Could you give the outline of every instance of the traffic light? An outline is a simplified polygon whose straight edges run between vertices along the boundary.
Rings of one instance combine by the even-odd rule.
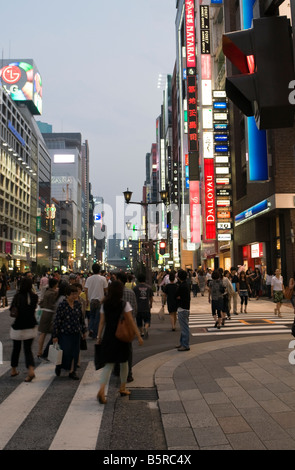
[[[163,255],[165,254],[166,250],[166,242],[160,242],[160,254]]]
[[[293,127],[294,121],[294,108],[289,101],[289,83],[295,78],[294,69],[292,39],[292,30],[289,19],[285,16],[279,17],[269,17],[253,19],[252,28],[224,34],[223,39],[223,51],[225,55],[239,71],[240,75],[233,76],[226,79],[226,94],[246,116],[254,116],[258,129],[264,129]]]

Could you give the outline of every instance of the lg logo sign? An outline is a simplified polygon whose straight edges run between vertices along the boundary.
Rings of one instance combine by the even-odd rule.
[[[21,70],[16,66],[7,66],[6,68],[5,66],[2,72],[2,78],[6,83],[10,85],[14,84],[19,81],[19,80],[21,76]]]

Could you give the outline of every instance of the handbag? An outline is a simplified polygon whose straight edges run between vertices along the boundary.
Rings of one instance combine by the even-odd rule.
[[[18,316],[18,308],[14,305],[10,307],[10,317],[15,318],[19,317]]]
[[[122,312],[122,314],[120,315],[117,327],[115,334],[116,338],[123,342],[125,342],[129,343],[133,341],[136,335],[135,332],[134,324],[132,320],[128,315],[127,317],[127,312]]]
[[[48,360],[54,364],[57,365],[61,365],[62,361],[63,352],[58,344],[52,344],[51,346],[50,344],[48,355]]]
[[[284,297],[289,300],[291,300],[291,299],[293,295],[293,288],[286,287],[284,290]]]
[[[105,363],[101,360],[101,344],[95,344],[94,355],[94,361],[95,369],[98,370],[104,367]]]
[[[82,337],[81,335],[80,342],[80,350],[87,350],[87,340],[82,338]]]

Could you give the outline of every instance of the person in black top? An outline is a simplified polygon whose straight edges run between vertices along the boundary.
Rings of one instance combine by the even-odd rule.
[[[18,313],[13,324],[11,326],[10,336],[13,341],[13,349],[11,357],[11,378],[19,374],[17,370],[21,348],[22,341],[23,341],[26,366],[28,370],[28,375],[25,380],[25,382],[30,382],[35,378],[34,367],[35,369],[35,364],[32,352],[32,343],[37,334],[37,323],[35,315],[35,311],[38,303],[38,298],[37,294],[33,292],[33,286],[32,279],[26,277],[21,280],[19,291],[15,295],[10,306],[10,310],[16,305]]]
[[[237,276],[237,271],[235,267],[232,267],[231,270],[231,281],[233,288],[234,292],[232,296],[233,302],[233,313],[236,315],[238,315],[237,308],[237,300],[238,298],[237,285],[239,281],[238,274]]]
[[[178,351],[186,351],[190,350],[189,343],[189,324],[190,302],[190,287],[187,281],[187,272],[182,269],[178,271],[178,277],[179,283],[178,288],[176,293],[176,297],[178,302],[178,319],[181,330],[180,339],[180,343],[177,347]]]
[[[141,335],[148,339],[148,329],[150,325],[151,321],[151,311],[153,299],[153,292],[151,287],[145,283],[147,277],[143,274],[138,274],[138,283],[133,289],[136,297],[137,303],[137,312],[136,319],[137,325],[141,333]]]
[[[178,288],[178,286],[175,282],[175,273],[173,270],[169,275],[169,283],[162,287],[163,292],[166,294],[168,312],[170,316],[172,331],[175,331],[176,326],[177,314],[177,305],[176,292]]]

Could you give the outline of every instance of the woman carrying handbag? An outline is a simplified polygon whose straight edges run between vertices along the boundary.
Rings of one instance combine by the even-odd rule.
[[[33,340],[37,335],[37,323],[35,313],[38,301],[38,296],[33,292],[32,288],[33,286],[31,277],[24,277],[21,282],[19,290],[14,297],[10,307],[10,314],[15,320],[11,327],[10,336],[13,341],[13,349],[11,357],[11,377],[16,377],[19,373],[17,370],[21,348],[22,340],[23,342],[26,366],[28,370],[28,374],[24,382],[30,382],[35,378],[34,367],[35,369],[35,364],[32,352],[32,346]]]
[[[129,321],[133,323],[134,331],[140,345],[144,344],[133,318],[131,305],[127,302],[122,301],[124,286],[122,282],[118,281],[113,281],[109,284],[108,293],[102,303],[100,314],[100,320],[98,330],[97,343],[101,345],[101,361],[105,364],[102,370],[100,378],[100,388],[97,395],[98,400],[102,405],[107,403],[105,395],[105,387],[108,382],[115,363],[120,363],[120,378],[121,384],[119,392],[122,397],[130,394],[126,387],[128,372],[129,342],[119,340],[116,336],[117,327],[123,311],[129,317]]]

